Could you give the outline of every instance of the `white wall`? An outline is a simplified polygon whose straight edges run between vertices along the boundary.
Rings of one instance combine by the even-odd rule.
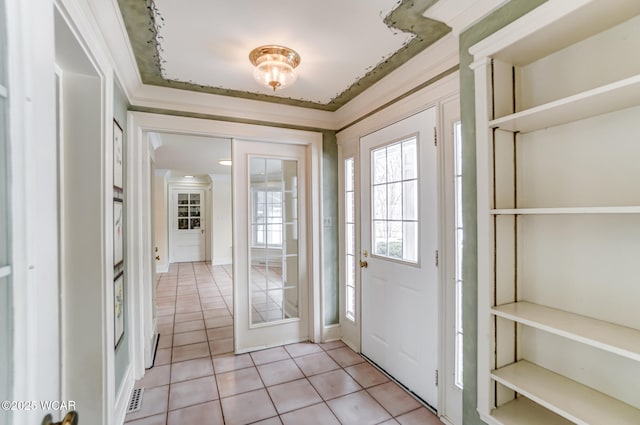
[[[157,170],[153,182],[154,198],[154,226],[155,246],[158,250],[154,252],[154,256],[159,256],[161,259],[156,261],[156,271],[159,273],[167,272],[169,265],[169,253],[167,228],[168,224],[167,211],[167,184],[166,180],[167,170]]]
[[[232,192],[231,177],[227,175],[211,175],[212,183],[212,212],[211,216],[212,230],[212,265],[232,264]]]

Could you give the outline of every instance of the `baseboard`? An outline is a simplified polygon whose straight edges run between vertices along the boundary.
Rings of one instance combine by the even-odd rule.
[[[157,264],[156,267],[156,272],[159,273],[167,273],[169,270],[169,265],[167,264]]]
[[[125,420],[127,410],[130,396],[135,384],[135,380],[133,374],[133,368],[131,364],[129,364],[122,383],[116,395],[114,413],[115,424],[123,424]]]
[[[324,343],[333,341],[340,340],[342,335],[341,328],[341,324],[337,324],[333,325],[325,326],[324,325],[322,335],[322,342]]]
[[[148,369],[152,367],[155,356],[156,351],[159,338],[156,325],[157,323],[157,318],[154,318],[153,323],[151,336],[148,341],[148,342],[144,344],[144,368]]]

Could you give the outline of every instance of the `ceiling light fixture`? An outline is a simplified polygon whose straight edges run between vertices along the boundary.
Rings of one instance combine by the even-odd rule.
[[[185,175],[184,178],[187,179],[192,179],[195,177],[192,175]]]
[[[294,69],[300,64],[300,56],[296,52],[289,48],[283,46],[273,45],[265,45],[252,50],[249,56],[250,61],[255,67],[253,75],[255,80],[260,83],[273,89],[274,93],[279,88],[283,88],[291,84],[297,79],[297,75]]]
[[[230,166],[232,165],[232,161],[230,160],[220,160],[218,163],[221,165]]]

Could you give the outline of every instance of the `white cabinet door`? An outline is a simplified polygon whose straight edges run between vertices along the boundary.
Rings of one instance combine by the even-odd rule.
[[[435,261],[438,240],[437,151],[433,141],[435,122],[435,109],[431,108],[362,138],[361,143],[361,208],[362,222],[361,235],[362,261],[367,263],[361,274],[362,300],[362,352],[373,361],[433,407],[438,408],[438,396],[435,376],[438,365],[438,276]]]
[[[200,189],[172,189],[172,195],[171,200],[172,204],[171,243],[171,262],[180,262],[205,261],[205,205],[204,190]]]

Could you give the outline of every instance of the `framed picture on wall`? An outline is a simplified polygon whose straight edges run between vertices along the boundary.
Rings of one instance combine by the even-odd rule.
[[[122,272],[114,279],[114,348],[117,348],[124,334],[124,305],[124,273]]]
[[[113,204],[113,262],[115,267],[123,262],[124,241],[123,238],[123,201],[114,197]]]
[[[122,190],[123,186],[123,130],[114,118],[113,125],[113,185],[114,187]]]

